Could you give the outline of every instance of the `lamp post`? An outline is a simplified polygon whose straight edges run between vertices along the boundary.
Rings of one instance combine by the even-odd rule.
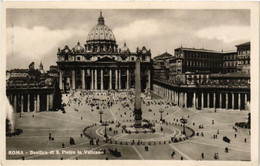
[[[160,121],[163,121],[162,117],[162,113],[165,111],[162,109],[160,109],[159,112],[161,114]]]
[[[183,125],[183,132],[181,132],[185,135],[186,135],[185,128],[185,124],[187,123],[187,119],[184,119],[183,116],[180,120],[180,121]]]
[[[106,140],[107,143],[107,133],[106,126],[108,126],[108,123],[106,122],[102,124],[105,126],[105,131],[104,136]]]
[[[98,112],[100,115],[100,122],[102,125],[102,116],[103,112],[104,111],[100,110]]]

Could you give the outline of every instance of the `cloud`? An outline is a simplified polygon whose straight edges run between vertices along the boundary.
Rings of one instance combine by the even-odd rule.
[[[236,41],[246,40],[250,40],[250,27],[248,26],[237,26],[223,25],[221,26],[209,27],[201,29],[202,30],[197,31],[196,36],[202,38],[213,40],[215,39],[220,40],[221,40],[225,43],[230,43]]]
[[[57,49],[62,42],[70,39],[75,36],[82,36],[82,35],[86,36],[85,32],[82,27],[78,30],[74,29],[68,29],[60,30],[62,29],[51,30],[43,26],[36,26],[31,29],[23,27],[7,28],[7,66],[17,67],[15,66],[19,67],[20,63],[15,61],[23,59],[23,63],[29,64],[31,61],[38,62],[43,60],[49,56],[50,52],[54,53],[52,56],[56,58],[56,51],[54,52],[52,51]],[[73,42],[76,43],[76,41]]]
[[[124,40],[131,40],[135,39],[137,40],[143,38],[150,37],[159,33],[160,31],[160,27],[157,20],[154,20],[150,19],[148,20],[140,20],[134,21],[134,22],[122,27],[116,27],[113,31],[115,35],[116,36],[120,36],[120,38],[124,38]]]

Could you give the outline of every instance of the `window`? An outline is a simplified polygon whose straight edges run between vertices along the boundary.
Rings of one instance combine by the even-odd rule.
[[[132,57],[131,60],[134,61],[134,57]]]
[[[68,60],[68,55],[65,55],[65,60]]]
[[[78,62],[80,59],[80,57],[77,57]]]

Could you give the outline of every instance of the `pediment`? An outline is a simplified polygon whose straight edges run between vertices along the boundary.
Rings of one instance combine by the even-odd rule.
[[[103,57],[105,58],[102,58],[96,61],[97,62],[115,62],[117,61],[113,59],[108,57]]]

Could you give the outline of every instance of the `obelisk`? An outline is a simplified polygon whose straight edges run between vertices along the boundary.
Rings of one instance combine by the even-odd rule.
[[[135,125],[134,123],[135,128],[139,128],[142,127],[141,122],[142,122],[142,118],[141,103],[141,79],[140,62],[140,58],[137,54],[137,57],[135,69],[135,106],[134,111],[135,121]]]

